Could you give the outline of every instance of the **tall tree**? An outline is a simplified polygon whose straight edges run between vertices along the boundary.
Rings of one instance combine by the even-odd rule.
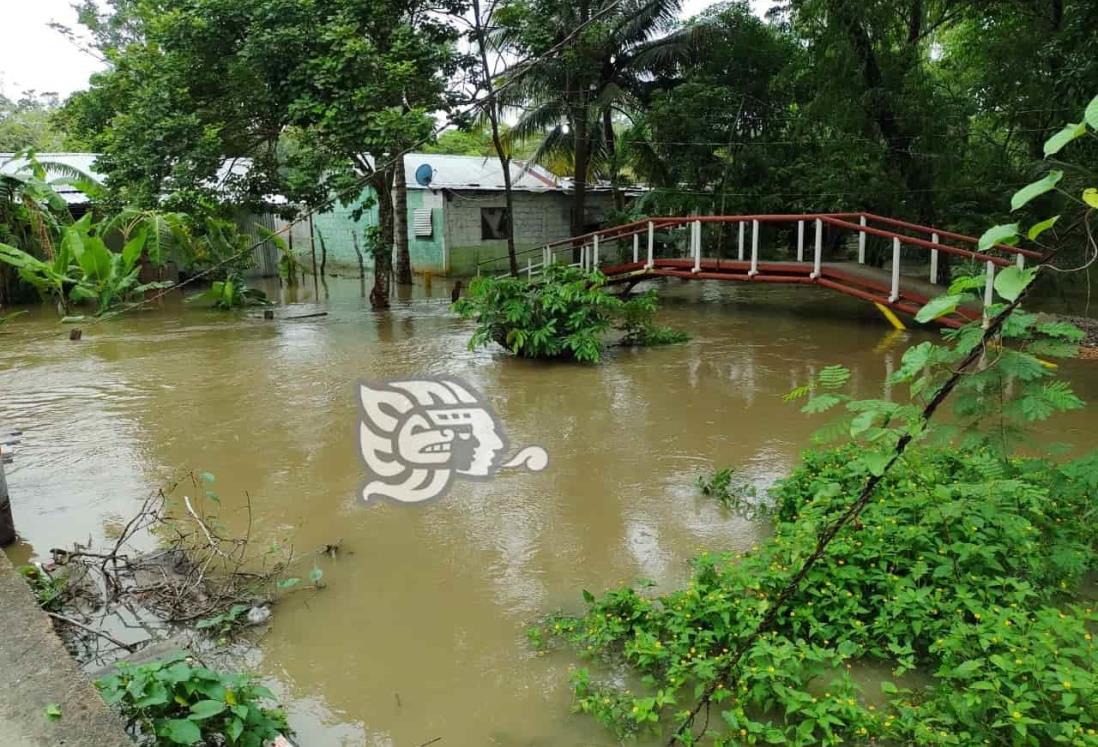
[[[280,193],[304,205],[323,207],[333,198],[361,209],[362,186],[370,185],[382,219],[381,246],[375,247],[374,306],[386,307],[394,241],[393,174],[405,145],[431,137],[434,113],[448,106],[446,82],[456,63],[455,30],[443,21],[443,11],[459,11],[460,0],[429,4],[421,0],[201,0],[132,2],[116,0],[128,13],[125,24],[99,23],[107,46],[124,37],[124,46],[108,46],[109,70],[93,78],[93,88],[69,101],[69,117],[94,138],[112,190],[123,201],[147,204],[171,200],[198,203],[229,198],[240,204]],[[225,175],[221,170],[226,159],[248,159],[249,167]]]
[[[615,168],[614,113],[633,106],[637,86],[654,67],[687,51],[695,29],[673,33],[682,0],[610,0],[563,3],[552,0],[509,0],[499,11],[499,38],[509,50],[521,57],[538,60],[536,64],[515,66],[515,71],[522,76],[509,88],[507,102],[523,111],[509,135],[515,138],[539,137],[541,144],[534,156],[536,161],[566,155],[574,178],[571,229],[574,236],[585,232],[588,183],[605,165]]]
[[[506,215],[506,235],[509,270],[512,276],[518,276],[518,268],[514,232],[513,190],[511,170],[512,156],[511,143],[505,142],[501,124],[504,103],[500,100],[495,80],[497,73],[492,61],[498,61],[502,56],[492,45],[489,32],[493,24],[499,4],[498,0],[489,0],[488,5],[482,5],[481,0],[472,0],[472,28],[469,34],[476,48],[479,67],[474,78],[474,85],[484,93],[483,106],[483,115],[488,121],[491,133],[493,149],[500,163],[504,184]]]
[[[14,152],[29,149],[37,151],[60,151],[73,142],[55,120],[54,116],[60,105],[56,94],[40,94],[35,91],[24,91],[17,100],[12,100],[0,94],[0,152]]]

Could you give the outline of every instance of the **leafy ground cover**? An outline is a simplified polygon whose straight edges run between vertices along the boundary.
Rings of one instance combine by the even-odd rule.
[[[1098,456],[1058,465],[1039,459],[1004,459],[994,452],[928,448],[910,452],[901,467],[885,476],[877,500],[866,509],[856,531],[837,539],[781,614],[779,627],[751,646],[734,686],[719,690],[708,732],[715,744],[855,744],[876,741],[910,744],[1098,744],[1098,685],[1094,637],[1098,613],[1079,597],[1085,576],[1098,562],[1093,521],[1098,480]],[[576,710],[591,714],[621,737],[663,728],[716,676],[721,656],[751,631],[800,563],[815,547],[819,530],[845,509],[867,475],[855,445],[807,454],[802,465],[775,488],[775,533],[769,541],[746,555],[704,554],[695,559],[692,579],[684,589],[653,598],[629,586],[592,598],[585,615],[555,615],[530,632],[537,646],[563,641],[585,658],[623,663],[643,678],[645,693],[637,694],[594,680],[586,667],[572,676]],[[885,682],[886,707],[872,706],[850,674],[850,665],[861,660],[889,662],[898,674],[917,667],[932,676],[927,687],[905,691]]]

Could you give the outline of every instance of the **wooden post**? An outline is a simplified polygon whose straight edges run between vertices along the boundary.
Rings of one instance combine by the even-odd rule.
[[[982,325],[985,330],[990,326],[990,316],[989,309],[993,303],[994,299],[994,288],[995,266],[991,260],[986,262],[986,272],[985,289],[983,305],[983,321]]]
[[[900,299],[900,276],[901,254],[901,242],[899,238],[894,238],[893,247],[893,253],[891,273],[891,289],[889,297],[889,302],[894,303]]]
[[[815,234],[814,261],[813,272],[809,275],[813,280],[817,279],[821,276],[822,268],[822,252],[823,230],[823,221],[818,218],[815,222]]]
[[[317,270],[316,255],[316,234],[312,212],[310,212],[308,221],[310,246],[314,270],[315,275]],[[323,262],[321,265],[321,275],[323,275]],[[291,235],[293,230],[291,225],[290,231]]]
[[[866,260],[866,246],[867,236],[864,231],[860,231],[858,241],[858,264],[865,264]],[[863,214],[860,218],[859,224],[863,227],[867,226],[867,219]]]
[[[938,270],[939,254],[937,249],[931,249],[930,274],[930,284],[937,284],[938,274]],[[935,244],[939,244],[939,235],[936,233],[932,233],[931,241]]]
[[[759,273],[758,266],[759,240],[759,232],[760,224],[758,220],[752,220],[752,227],[751,249],[750,268],[748,272],[749,277],[753,277]]]
[[[4,466],[3,447],[0,445],[0,547],[6,547],[15,541],[16,535],[10,502],[9,494],[5,476]]]
[[[702,237],[702,223],[696,219],[692,225],[692,236],[694,265],[692,271],[696,273],[701,271]]]

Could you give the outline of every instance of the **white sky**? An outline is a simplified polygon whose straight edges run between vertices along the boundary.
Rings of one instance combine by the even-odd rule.
[[[4,16],[4,37],[0,44],[0,91],[11,98],[28,89],[56,93],[63,98],[75,91],[87,87],[89,76],[101,67],[101,63],[92,56],[78,49],[68,40],[47,25],[51,20],[76,28],[76,15],[71,6],[71,0],[0,0],[0,8]],[[693,16],[716,1],[715,0],[684,0],[684,16]],[[770,4],[769,0],[750,0],[757,13],[762,13]]]

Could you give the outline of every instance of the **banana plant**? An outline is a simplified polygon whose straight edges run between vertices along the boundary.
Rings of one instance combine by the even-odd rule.
[[[170,282],[139,283],[140,268],[139,261],[146,242],[147,228],[141,227],[127,240],[121,252],[112,252],[95,230],[89,214],[64,228],[59,245],[51,260],[41,260],[22,250],[6,244],[0,244],[0,261],[10,265],[44,297],[54,298],[61,316],[68,316],[71,303],[94,302],[97,307],[96,314],[100,316],[108,313],[121,303],[132,299],[149,290],[170,287]]]
[[[5,314],[0,312],[0,327],[2,327],[13,319],[28,312],[25,310],[17,310]]]
[[[212,307],[223,310],[227,310],[244,307],[270,305],[270,301],[262,290],[248,287],[245,281],[240,275],[233,273],[223,280],[214,281],[208,290],[187,299],[187,303],[205,301],[212,302]]]
[[[77,284],[70,292],[70,298],[77,301],[91,301],[97,304],[97,315],[101,316],[111,311],[119,304],[141,295],[146,291],[170,287],[172,282],[162,282],[138,283],[141,267],[139,263],[148,235],[148,226],[141,226],[128,239],[119,253],[110,251],[101,237],[91,232],[90,216],[86,216],[66,229],[62,239],[62,245],[70,243],[72,253],[81,272],[81,277]]]
[[[61,316],[67,316],[69,308],[68,292],[77,285],[79,279],[75,274],[71,244],[63,243],[54,251],[53,257],[45,260],[40,259],[12,245],[0,243],[0,262],[8,265],[15,269],[20,277],[37,290],[44,299],[52,299],[56,304],[58,312]]]

